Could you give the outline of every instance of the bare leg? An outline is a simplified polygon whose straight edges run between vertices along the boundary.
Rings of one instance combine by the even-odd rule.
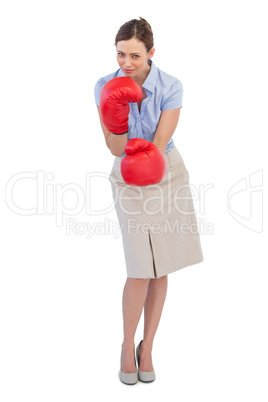
[[[167,275],[157,279],[151,279],[149,284],[147,297],[144,308],[144,337],[143,341],[141,345],[139,356],[140,356],[140,371],[149,371],[153,370],[153,367],[151,354],[153,346],[153,342],[158,325],[160,321],[161,316],[165,300],[167,291]]]
[[[148,290],[150,279],[141,279],[127,278],[124,289],[123,294],[123,312],[124,334],[124,340],[122,346],[122,351],[121,368],[123,372],[127,373],[136,372],[135,361],[135,351],[134,338],[138,323],[140,319],[146,298]]]

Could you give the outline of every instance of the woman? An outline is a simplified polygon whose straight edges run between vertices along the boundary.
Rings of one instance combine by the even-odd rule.
[[[153,342],[160,319],[167,292],[167,275],[184,267],[201,262],[203,259],[190,190],[188,172],[172,138],[178,122],[182,105],[182,85],[180,81],[157,68],[151,60],[155,51],[152,31],[148,22],[141,18],[129,21],[122,25],[116,36],[115,42],[119,67],[117,71],[98,80],[95,86],[95,97],[100,116],[100,120],[107,146],[115,158],[110,177],[116,209],[122,233],[127,271],[127,278],[123,293],[123,317],[124,337],[122,345],[120,377],[121,381],[127,384],[134,384],[139,380],[149,383],[155,379],[152,357]],[[129,186],[125,183],[120,169],[122,160],[126,158],[125,145],[133,138],[148,140],[161,151],[166,163],[167,170],[162,180],[157,184],[145,186]],[[105,84],[116,77],[128,77],[135,81],[141,89],[142,96],[139,102],[129,104],[130,110],[128,117],[128,131],[117,135],[108,130],[100,111],[100,95]],[[144,308],[144,335],[136,350],[138,372],[136,367],[134,337],[143,310]]]

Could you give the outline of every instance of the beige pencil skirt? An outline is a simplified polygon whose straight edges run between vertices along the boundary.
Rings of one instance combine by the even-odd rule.
[[[121,231],[127,271],[127,276],[131,278],[158,278],[188,266],[201,262],[203,258],[196,218],[191,191],[189,184],[189,175],[182,158],[175,145],[169,152],[164,155],[167,165],[166,174],[160,183],[147,186],[130,186],[125,183],[122,177],[120,167],[122,159],[116,156],[110,176],[115,207]]]

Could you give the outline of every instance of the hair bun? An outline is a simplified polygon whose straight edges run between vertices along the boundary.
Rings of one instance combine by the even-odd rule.
[[[150,25],[144,18],[140,17],[139,17],[142,22],[143,22],[152,30],[151,26]]]

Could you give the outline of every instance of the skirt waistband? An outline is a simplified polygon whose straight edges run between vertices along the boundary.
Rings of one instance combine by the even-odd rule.
[[[175,145],[174,145],[172,149],[168,152],[163,155],[165,159],[167,166],[167,168],[171,168],[177,164],[179,163],[183,163],[183,161],[182,157],[179,152]]]

